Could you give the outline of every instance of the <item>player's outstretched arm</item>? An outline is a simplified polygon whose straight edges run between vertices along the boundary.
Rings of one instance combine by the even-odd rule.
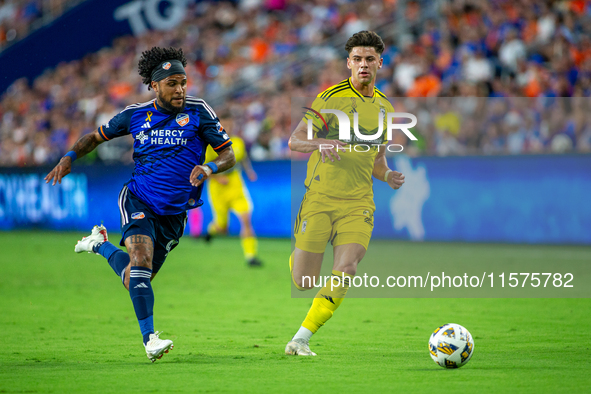
[[[93,132],[82,136],[74,145],[70,151],[74,153],[76,158],[80,158],[91,152],[99,145],[105,141],[99,134],[98,129]],[[54,168],[45,178],[46,184],[53,180],[52,186],[61,182],[62,178],[71,172],[71,168],[73,159],[71,155],[67,155],[62,157],[59,163]]]
[[[217,158],[211,162],[203,165],[198,165],[194,167],[190,176],[190,181],[191,185],[196,187],[202,184],[212,173],[222,172],[232,167],[236,164],[236,160],[234,152],[231,146],[218,153]]]
[[[400,188],[404,182],[405,177],[402,173],[395,171],[389,169],[385,155],[385,147],[381,146],[377,156],[374,163],[374,168],[372,174],[375,178],[383,181],[387,182],[390,187],[395,190]]]
[[[252,164],[249,157],[247,152],[245,151],[244,157],[241,162],[248,178],[251,182],[255,182],[257,179],[257,175],[252,166]]]
[[[338,153],[339,148],[347,144],[339,140],[331,140],[320,138],[308,139],[307,134],[307,126],[304,120],[302,120],[295,129],[292,134],[289,141],[289,146],[291,150],[303,153],[309,153],[319,149],[322,158],[322,162],[325,162],[325,158],[329,158],[333,163],[335,159],[340,160]]]

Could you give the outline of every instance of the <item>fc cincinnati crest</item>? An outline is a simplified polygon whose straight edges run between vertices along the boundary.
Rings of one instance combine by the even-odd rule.
[[[171,63],[169,62],[165,62],[167,63],[162,64],[162,68],[166,70],[170,69],[171,65]]]
[[[179,113],[176,117],[176,121],[181,127],[186,125],[189,121],[189,115],[184,113]]]

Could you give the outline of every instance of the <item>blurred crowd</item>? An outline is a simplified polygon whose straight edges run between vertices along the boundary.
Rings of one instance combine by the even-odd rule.
[[[32,81],[17,80],[0,100],[0,166],[22,166],[51,164],[57,161],[81,135],[92,131],[130,104],[154,98],[136,73],[140,52],[154,46],[182,46],[188,59],[189,95],[201,97],[210,103],[223,121],[233,124],[229,133],[242,136],[254,161],[290,158],[287,143],[291,130],[290,97],[315,97],[320,91],[346,78],[351,73],[346,69],[344,43],[348,37],[359,30],[376,30],[385,40],[384,66],[378,74],[377,87],[390,97],[428,97],[413,102],[397,100],[394,108],[419,113],[419,126],[413,131],[422,136],[418,143],[404,144],[410,154],[446,155],[590,152],[587,103],[574,98],[591,95],[591,1],[490,0],[412,1],[395,0],[358,2],[343,0],[244,0],[237,2],[194,2],[182,26],[170,32],[150,32],[141,37],[124,37],[115,41],[112,46],[74,62],[61,64]],[[120,138],[103,145],[83,161],[131,162],[132,138]],[[510,99],[522,96],[524,101]]]
[[[0,0],[0,50],[1,50],[25,37],[36,28],[60,16],[69,8],[80,3],[85,0]]]
[[[562,153],[577,151],[583,153],[591,153],[591,101],[584,97],[569,98],[549,97],[528,98],[522,97],[437,97],[435,98],[408,98],[392,100],[397,112],[409,112],[415,114],[421,127],[417,127],[412,131],[419,141],[411,141],[401,132],[393,133],[393,143],[402,145],[406,153],[413,155],[478,155]],[[394,123],[405,123],[401,120]]]

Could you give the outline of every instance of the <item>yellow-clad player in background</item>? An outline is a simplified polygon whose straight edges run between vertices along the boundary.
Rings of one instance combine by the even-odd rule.
[[[236,165],[228,171],[210,176],[208,180],[208,196],[212,208],[213,220],[208,226],[204,238],[209,242],[213,236],[220,234],[226,234],[228,227],[230,209],[234,212],[239,219],[241,228],[240,232],[241,244],[247,264],[252,267],[262,266],[262,261],[257,257],[258,242],[252,224],[252,203],[247,189],[241,174],[242,167],[250,181],[256,181],[257,177],[249,159],[244,142],[239,136],[232,136],[233,147],[236,159]],[[215,159],[218,155],[208,146],[205,163]],[[225,119],[223,124],[231,129],[231,120]]]
[[[347,65],[351,72],[351,77],[319,94],[304,118],[295,129],[290,139],[290,150],[301,152],[313,152],[308,162],[307,176],[305,181],[306,191],[295,222],[295,249],[290,258],[290,267],[293,281],[299,290],[311,289],[319,276],[325,248],[328,242],[332,243],[334,254],[332,278],[317,294],[302,325],[285,349],[286,354],[310,356],[316,355],[309,348],[309,339],[330,318],[341,303],[357,270],[357,266],[365,254],[371,237],[375,207],[373,200],[372,176],[381,181],[385,181],[394,189],[398,189],[404,182],[404,175],[389,169],[385,156],[386,113],[394,111],[386,96],[374,87],[377,70],[382,67],[384,46],[382,39],[374,32],[363,31],[353,35],[347,42],[345,48],[348,52]],[[321,113],[322,109],[339,111],[347,115],[352,129],[357,118],[358,130],[364,137],[358,137],[351,131],[350,138],[339,140],[339,120],[336,113]],[[309,139],[307,133],[307,119],[313,119],[314,138]],[[376,138],[381,113],[384,133]]]

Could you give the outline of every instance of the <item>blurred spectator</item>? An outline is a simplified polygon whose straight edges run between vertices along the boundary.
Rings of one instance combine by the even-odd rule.
[[[10,45],[27,36],[35,27],[39,27],[48,22],[62,15],[67,9],[80,3],[86,0],[0,0],[0,51]]]
[[[499,49],[499,59],[502,65],[506,67],[512,72],[517,71],[517,67],[518,61],[524,59],[526,56],[526,48],[522,40],[518,38],[517,30],[510,30],[507,35],[503,43]]]

